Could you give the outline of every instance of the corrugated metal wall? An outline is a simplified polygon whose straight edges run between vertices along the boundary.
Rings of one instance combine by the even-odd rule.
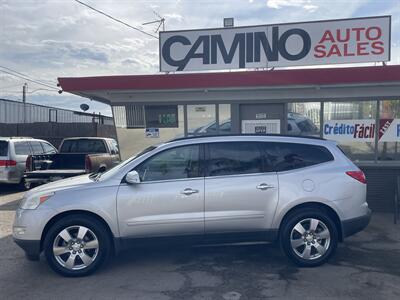
[[[395,184],[397,176],[400,176],[400,167],[376,166],[372,166],[370,167],[361,167],[365,174],[367,179],[367,200],[370,207],[373,211],[386,212],[393,212],[394,206]]]
[[[96,123],[108,125],[114,125],[112,117],[105,116],[98,114],[93,114],[70,110],[50,107],[27,103],[25,105],[21,102],[18,102],[5,99],[0,99],[0,123],[9,124],[28,123],[45,122],[68,123]]]

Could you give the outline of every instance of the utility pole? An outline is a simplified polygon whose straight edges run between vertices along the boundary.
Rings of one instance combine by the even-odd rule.
[[[22,97],[23,103],[23,122],[25,125],[26,121],[26,94],[28,86],[26,82],[23,86],[23,99]]]

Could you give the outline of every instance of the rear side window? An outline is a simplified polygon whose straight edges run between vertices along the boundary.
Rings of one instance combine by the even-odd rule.
[[[209,153],[208,166],[208,176],[217,176],[228,175],[247,174],[258,173],[262,172],[262,155],[258,143],[246,142],[226,142],[222,143],[214,143],[208,144]]]
[[[25,142],[15,142],[14,144],[15,154],[18,155],[29,155],[31,154],[31,150],[28,142],[24,141]]]
[[[265,154],[267,162],[267,165],[279,172],[280,171],[284,171],[306,167],[334,160],[333,156],[328,149],[322,146],[294,143],[284,143],[272,142],[270,143],[264,143]]]
[[[107,151],[104,143],[102,140],[90,139],[82,139],[80,140],[68,140],[64,141],[60,150],[61,153],[89,153],[87,154],[94,153],[107,153]]]
[[[0,141],[0,156],[7,156],[8,154],[8,142],[6,141]]]
[[[38,154],[43,154],[43,152],[44,152],[40,142],[36,141],[31,141],[30,144],[32,148],[33,154],[37,155]]]

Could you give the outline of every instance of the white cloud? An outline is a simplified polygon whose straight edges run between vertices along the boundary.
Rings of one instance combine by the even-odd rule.
[[[285,7],[299,7],[303,8],[308,11],[313,12],[318,9],[318,6],[314,4],[309,0],[267,0],[267,6],[271,8],[278,9]]]

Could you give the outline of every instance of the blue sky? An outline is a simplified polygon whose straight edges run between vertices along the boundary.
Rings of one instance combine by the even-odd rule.
[[[8,67],[55,86],[57,77],[64,77],[130,74],[149,74],[158,72],[158,41],[115,22],[86,8],[72,0],[0,0],[0,66]],[[173,0],[152,1],[140,0],[97,1],[89,0],[81,0],[128,23],[150,32],[156,28],[152,26],[142,26],[141,24],[155,19],[154,10],[166,18],[166,30],[172,30],[215,27],[221,27],[223,17],[234,17],[236,26],[332,19],[381,15],[392,15],[392,58],[390,64],[400,64],[400,0],[321,1],[307,0],[199,0],[195,1]],[[79,110],[79,104],[86,103],[90,105],[90,110],[110,115],[110,111],[107,106],[79,97],[64,93],[60,95],[55,92],[36,89],[42,88],[34,83],[28,83],[28,102]],[[0,98],[6,98],[20,100],[22,96],[22,86],[25,81],[0,72]]]

